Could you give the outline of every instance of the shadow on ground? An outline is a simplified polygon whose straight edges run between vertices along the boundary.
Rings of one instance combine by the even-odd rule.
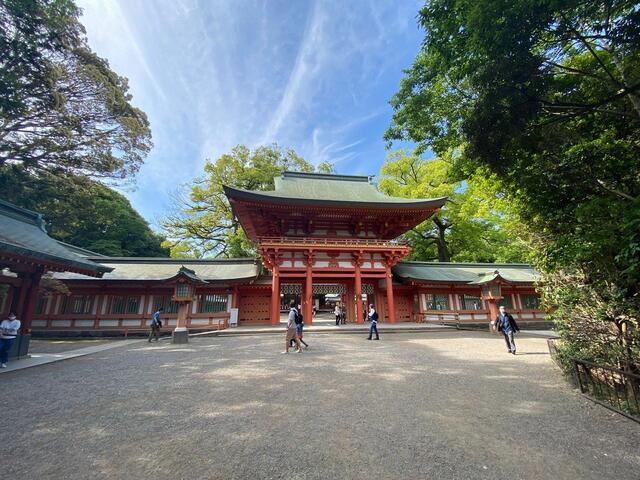
[[[9,463],[6,478],[319,478],[375,478],[563,479],[638,478],[640,429],[638,425],[582,398],[567,385],[547,355],[545,338],[518,338],[518,356],[507,355],[501,338],[482,332],[449,332],[385,335],[379,343],[359,336],[326,334],[306,335],[310,349],[302,354],[281,355],[285,339],[273,336],[253,336],[193,339],[188,345],[142,343],[60,363],[6,374],[1,381],[4,410],[1,425],[4,454],[22,461]]]

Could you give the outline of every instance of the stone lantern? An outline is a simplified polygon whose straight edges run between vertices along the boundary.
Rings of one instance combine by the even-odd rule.
[[[497,270],[481,274],[479,279],[469,283],[481,286],[481,300],[486,301],[489,309],[490,321],[490,331],[496,331],[493,322],[498,314],[498,302],[503,299],[502,290],[502,285],[506,282],[498,270]]]
[[[187,316],[195,296],[197,285],[208,283],[199,278],[194,271],[182,265],[177,274],[173,277],[167,280],[168,283],[172,283],[174,287],[174,291],[172,300],[178,304],[178,316],[176,326],[172,334],[172,343],[188,343]]]

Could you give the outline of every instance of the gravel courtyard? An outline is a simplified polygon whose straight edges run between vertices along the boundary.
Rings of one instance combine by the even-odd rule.
[[[592,403],[569,388],[551,361],[543,338],[519,336],[517,357],[506,354],[502,339],[482,332],[450,332],[385,335],[379,343],[353,335],[325,334],[308,335],[309,350],[302,354],[282,355],[283,338],[274,336],[200,337],[183,346],[141,342],[58,363],[7,373],[0,378],[2,405],[0,433],[3,477],[19,479],[337,479],[640,479],[640,425]]]

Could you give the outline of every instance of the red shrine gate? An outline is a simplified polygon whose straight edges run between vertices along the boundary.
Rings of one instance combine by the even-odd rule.
[[[302,295],[303,314],[309,324],[312,320],[313,283],[344,284],[348,316],[351,321],[363,322],[364,317],[362,293],[373,293],[381,319],[386,316],[391,324],[397,320],[391,268],[411,252],[407,245],[394,239],[428,218],[445,203],[446,198],[423,200],[389,197],[379,192],[371,182],[370,177],[289,172],[284,172],[274,179],[275,191],[253,191],[224,187],[234,213],[251,239],[255,241],[264,264],[272,273],[270,304],[270,318],[273,326],[280,322],[281,284],[300,284]],[[372,292],[363,292],[363,284],[372,285]],[[402,299],[403,313],[406,308],[406,299]],[[378,308],[386,304],[386,312]]]
[[[299,282],[302,287],[302,304],[305,318],[311,323],[313,283],[340,283],[345,285],[347,310],[350,321],[363,322],[364,314],[362,301],[358,302],[363,293],[363,282],[373,285],[373,293],[376,297],[376,287],[380,280],[384,280],[390,322],[395,323],[394,302],[391,267],[410,252],[406,245],[393,242],[379,240],[279,238],[260,239],[259,248],[264,264],[272,271],[271,306],[271,320],[274,325],[279,322],[281,284]]]

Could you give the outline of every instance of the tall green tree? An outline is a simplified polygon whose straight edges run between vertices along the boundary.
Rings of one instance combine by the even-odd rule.
[[[525,262],[527,249],[525,243],[520,237],[523,232],[516,216],[512,213],[495,177],[485,169],[479,169],[470,176],[459,176],[454,169],[454,160],[451,155],[428,160],[401,150],[389,154],[381,172],[380,189],[389,195],[412,198],[433,198],[446,196],[450,199],[441,210],[429,219],[404,235],[412,247],[411,260],[436,260],[442,262],[456,261],[467,262]]]
[[[537,251],[536,264],[545,274],[547,305],[555,309],[553,315],[562,331],[565,346],[572,354],[640,370],[640,335],[638,327],[640,300],[639,276],[640,176],[640,13],[637,2],[614,0],[576,1],[572,0],[429,0],[418,16],[426,33],[424,44],[391,102],[394,109],[393,121],[385,136],[389,142],[398,139],[416,141],[421,149],[431,148],[439,155],[452,150],[461,151],[456,168],[469,174],[479,166],[490,168],[502,184],[502,188],[525,223]],[[586,348],[597,340],[598,348]],[[621,348],[606,348],[613,343]]]
[[[120,76],[110,69],[108,62],[92,52],[88,46],[84,28],[79,21],[80,10],[72,0],[5,0],[0,3],[0,167],[16,166],[30,173],[75,174],[106,178],[125,178],[138,170],[151,146],[149,123],[144,112],[132,106],[126,78]]]
[[[11,175],[6,174],[0,177],[0,198],[43,214],[49,235],[56,239],[102,254],[112,256],[122,256],[151,257],[168,256],[169,251],[161,246],[164,238],[152,231],[147,223],[133,208],[128,200],[121,194],[97,182],[84,177],[67,175],[42,178],[15,168]]]
[[[311,172],[315,170],[314,166],[299,156],[291,149],[284,150],[276,145],[258,147],[254,151],[241,144],[232,149],[230,153],[224,154],[214,161],[207,161],[204,168],[206,174],[189,187],[189,193],[176,197],[177,210],[165,218],[163,223],[168,239],[165,243],[171,250],[171,255],[175,257],[204,257],[208,256],[231,257],[242,257],[255,255],[255,248],[234,216],[223,190],[223,185],[250,190],[274,190],[274,177],[287,170],[294,171]],[[325,161],[317,167],[319,172],[328,173],[333,172],[333,166]]]

